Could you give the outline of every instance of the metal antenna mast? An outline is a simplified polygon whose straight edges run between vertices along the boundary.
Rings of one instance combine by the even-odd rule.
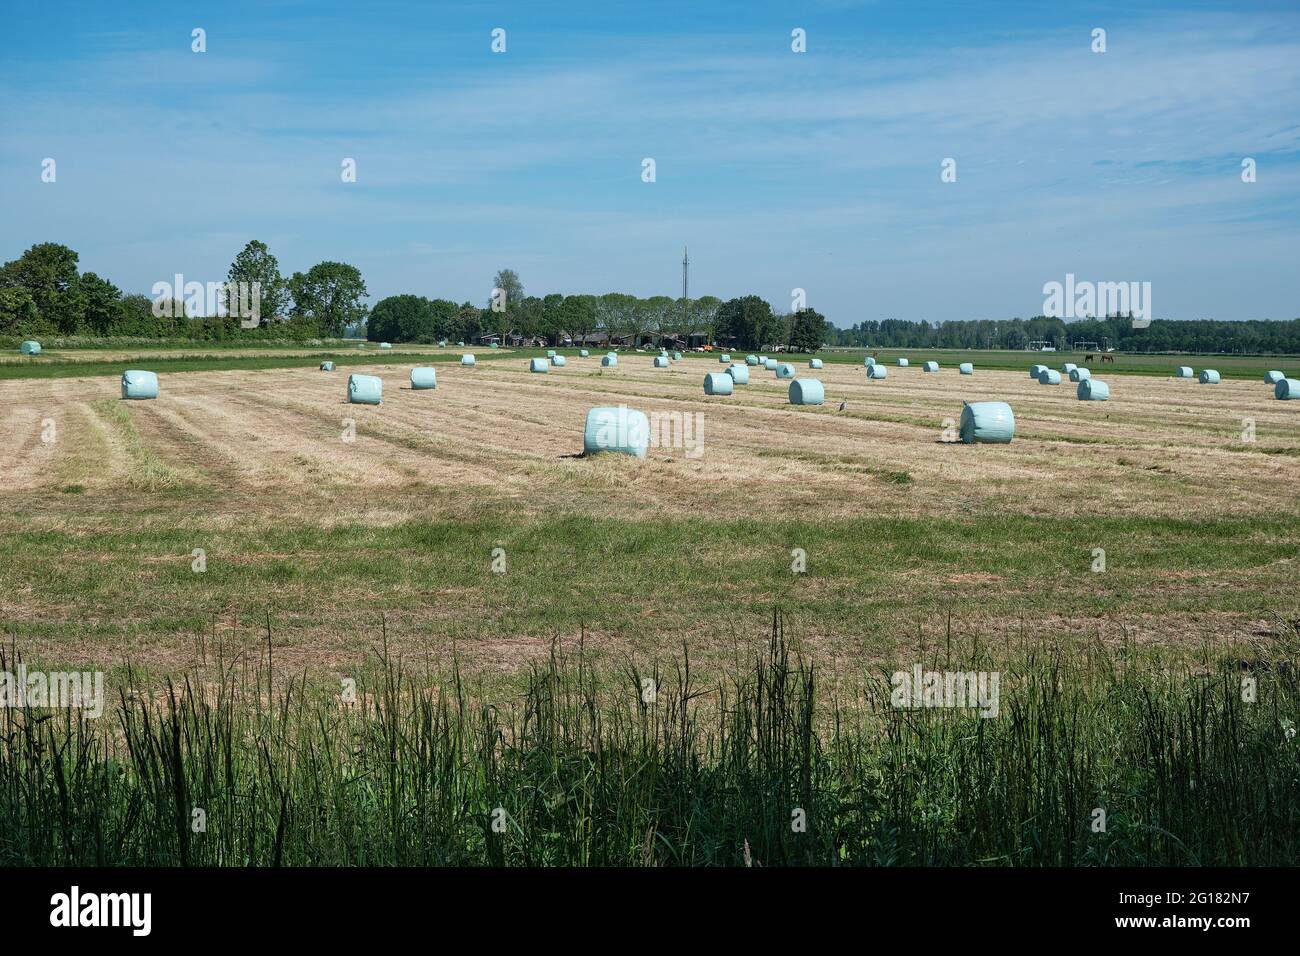
[[[689,298],[688,293],[688,279],[689,259],[687,249],[684,245],[684,257],[682,263],[682,297],[684,300]]]

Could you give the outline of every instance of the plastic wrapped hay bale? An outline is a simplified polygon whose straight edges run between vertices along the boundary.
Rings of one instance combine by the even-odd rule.
[[[1054,369],[1044,368],[1039,377],[1040,384],[1057,385],[1061,383],[1061,376],[1060,372]]]
[[[497,342],[492,342],[489,346],[490,349],[496,349],[499,347]]]
[[[127,370],[122,374],[121,384],[122,398],[134,400],[156,399],[159,392],[158,380],[156,374],[150,371],[136,370]]]
[[[538,358],[532,358],[530,361],[530,372],[535,373],[548,373],[548,363],[546,359]]]
[[[821,359],[815,358],[810,358],[807,366],[811,369],[823,369],[823,363]]]
[[[555,355],[550,360],[550,364],[554,367],[565,367],[567,364],[567,360],[565,356],[561,355]]]
[[[928,373],[934,373],[939,371],[939,364],[935,361],[930,360],[923,363],[923,370]]]
[[[376,376],[356,374],[351,374],[348,379],[347,388],[348,403],[377,405],[382,404],[382,380]]]
[[[39,342],[35,340],[26,340],[21,343],[20,349],[21,354],[30,355],[37,355],[41,354],[41,346]]]
[[[613,353],[609,353],[602,357],[601,363],[602,367],[617,367],[617,355]]]
[[[655,368],[667,368],[669,365],[669,361],[667,357],[662,355],[654,357],[653,364]]]
[[[817,379],[807,378],[809,379],[797,379],[791,382],[788,393],[789,404],[800,405],[820,405],[824,403],[825,396],[823,384]]]
[[[1107,401],[1109,396],[1109,386],[1103,381],[1089,377],[1082,379],[1079,383],[1076,394],[1078,399],[1082,401]]]
[[[1060,370],[1063,375],[1069,376],[1078,366],[1074,363],[1070,362],[1065,362],[1062,366]]]
[[[1079,382],[1091,378],[1091,370],[1086,368],[1077,367],[1069,373],[1069,380],[1072,382]]]
[[[1300,399],[1300,380],[1294,379],[1285,378],[1275,383],[1274,390],[1274,395],[1277,400],[1296,400]]]
[[[1287,377],[1280,371],[1272,370],[1266,372],[1264,375],[1264,382],[1267,384],[1273,385]]]
[[[734,382],[731,376],[725,373],[707,373],[704,380],[704,391],[706,395],[732,395]]]
[[[765,358],[762,363],[765,369],[771,371],[775,371],[779,364],[775,359],[769,358]]]
[[[1220,375],[1217,370],[1209,369],[1205,369],[1200,373],[1199,380],[1200,384],[1218,384],[1220,381]]]
[[[795,376],[795,370],[793,366],[787,363],[779,363],[775,370],[777,379],[793,379]]]
[[[769,357],[765,355],[759,355],[758,360],[759,364],[764,365],[769,361]]]
[[[979,402],[964,404],[960,421],[960,437],[964,443],[1009,443],[1014,435],[1014,416],[1011,408],[1006,402]]]
[[[869,368],[877,364],[876,359],[872,356],[866,356],[863,363],[865,367]]]
[[[584,358],[589,357],[589,350],[585,349],[581,349],[579,353],[579,357]]]
[[[557,354],[555,350],[547,350],[546,356],[548,360],[554,358]]]
[[[730,376],[735,384],[749,384],[749,368],[747,364],[734,363],[726,369],[726,374]]]
[[[972,375],[974,370],[973,368],[973,364],[969,362],[965,362],[959,364],[959,372],[963,375]]]
[[[435,389],[437,385],[436,372],[434,368],[430,367],[416,367],[411,370],[410,375],[410,386],[413,390],[430,389]]]
[[[731,364],[731,355],[724,353],[719,355],[719,362],[722,364]]]
[[[681,352],[677,351],[672,353],[672,361],[681,361],[683,357]]]
[[[757,366],[759,363],[759,357],[753,354],[746,356],[745,363],[748,366]]]
[[[333,361],[324,361],[320,363],[320,370],[327,371],[333,371],[335,368]]]
[[[460,361],[461,366],[472,367],[476,365],[476,360],[474,354],[462,354]]]
[[[391,343],[386,342],[382,342],[378,345],[380,349],[390,349],[393,347]]]
[[[1192,367],[1185,366],[1181,366],[1176,369],[1175,377],[1190,379],[1194,377],[1194,372]]]
[[[896,364],[900,367],[908,367],[910,363],[907,358],[899,357]]]
[[[640,458],[645,458],[650,432],[648,417],[642,412],[621,406],[617,407],[598,407],[590,409],[587,414],[584,431],[584,455],[606,452],[628,454]]]
[[[1039,379],[1042,373],[1046,368],[1046,366],[1039,364],[1030,365],[1029,373],[1031,378],[1036,380]]]
[[[868,379],[885,379],[887,376],[887,367],[883,365],[874,365],[868,368]]]

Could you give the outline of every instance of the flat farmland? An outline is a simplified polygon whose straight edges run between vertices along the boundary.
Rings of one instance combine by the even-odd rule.
[[[839,672],[891,661],[899,650],[953,639],[1026,644],[1081,640],[1187,648],[1245,643],[1300,615],[1300,403],[1277,402],[1262,381],[1228,380],[1213,386],[1133,373],[1113,380],[1110,402],[1077,402],[1073,385],[1042,386],[1021,371],[898,368],[871,382],[861,367],[832,362],[817,373],[828,393],[824,407],[789,406],[786,383],[760,368],[730,398],[703,395],[702,376],[723,366],[698,356],[655,370],[648,354],[622,354],[618,368],[601,369],[597,355],[534,375],[521,355],[485,356],[474,369],[439,363],[436,391],[410,391],[407,363],[355,364],[344,370],[242,368],[163,374],[157,401],[123,402],[111,376],[0,381],[4,435],[0,616],[7,634],[33,658],[178,672],[195,664],[211,638],[256,644],[269,616],[279,665],[324,677],[348,673],[383,640],[408,657],[459,658],[469,669],[508,675],[582,633],[590,653],[616,660],[688,653],[708,671],[766,642],[774,605],[789,611],[800,647]],[[662,423],[647,459],[580,456],[586,409],[625,403]],[[1006,400],[1016,412],[1016,441],[1002,447],[951,443],[963,401]],[[348,371],[380,375],[386,401],[376,408],[343,401]]]

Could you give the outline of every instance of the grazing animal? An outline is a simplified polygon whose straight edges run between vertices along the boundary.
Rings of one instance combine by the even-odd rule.
[[[1090,363],[1094,358],[1094,354],[1088,353],[1090,354],[1086,354],[1084,359],[1085,363]]]
[[[1113,364],[1115,360],[1114,355],[1110,355],[1103,354],[1101,357],[1101,362],[1104,363],[1109,362]]]

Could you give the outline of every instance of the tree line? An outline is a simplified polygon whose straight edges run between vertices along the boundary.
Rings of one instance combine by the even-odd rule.
[[[1077,320],[1067,323],[1058,318],[1038,316],[1029,319],[952,321],[937,323],[892,319],[862,322],[845,329],[830,328],[826,344],[844,347],[978,349],[1025,349],[1039,342],[1061,350],[1079,344],[1098,349],[1112,348],[1124,352],[1182,352],[1254,354],[1269,353],[1300,353],[1300,319],[1235,321],[1205,320],[1154,320],[1144,327],[1135,328],[1131,317],[1123,316]]]

